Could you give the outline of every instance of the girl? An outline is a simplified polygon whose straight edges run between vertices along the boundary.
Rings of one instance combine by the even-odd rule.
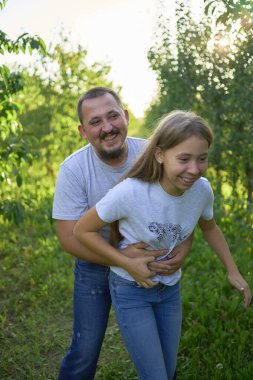
[[[208,166],[208,151],[213,139],[212,131],[205,123],[202,118],[190,112],[175,111],[162,118],[151,138],[148,146],[138,159],[124,180],[117,185],[101,200],[81,218],[75,227],[74,233],[81,243],[101,255],[113,259],[119,267],[112,267],[110,273],[110,289],[116,316],[125,343],[135,365],[140,380],[166,380],[175,378],[176,361],[181,329],[181,307],[179,283],[181,270],[167,276],[156,275],[151,279],[157,284],[153,288],[149,279],[137,277],[134,270],[134,260],[120,255],[118,250],[110,245],[99,235],[98,231],[107,224],[119,219],[119,229],[122,236],[121,248],[142,240],[152,249],[166,248],[168,252],[159,259],[167,258],[173,248],[189,238],[198,222],[206,240],[216,253],[228,271],[228,278],[231,284],[244,294],[244,306],[248,307],[252,299],[248,285],[239,272],[223,235],[213,217],[213,193],[208,180],[202,177]]]

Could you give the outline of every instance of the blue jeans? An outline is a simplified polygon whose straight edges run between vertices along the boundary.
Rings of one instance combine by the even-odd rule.
[[[59,375],[58,380],[93,380],[95,376],[96,367],[108,321],[109,313],[111,305],[111,300],[108,280],[109,268],[102,266],[93,264],[76,259],[75,272],[74,295],[74,313],[73,336],[72,343],[67,353],[62,362]]]
[[[180,289],[179,284],[172,286],[166,286],[160,283],[156,287],[149,289],[141,288],[134,282],[123,279],[111,271],[109,277],[109,281],[112,300],[116,316],[125,344],[137,370],[139,380],[172,380],[175,376],[177,355],[181,332],[182,311],[181,308]]]

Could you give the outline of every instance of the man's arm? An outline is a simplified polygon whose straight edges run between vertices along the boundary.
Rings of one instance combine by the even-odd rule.
[[[107,256],[96,253],[78,241],[73,232],[75,226],[78,221],[70,221],[56,220],[56,229],[58,238],[61,245],[64,250],[69,253],[78,258],[92,262],[97,264],[109,266],[115,265],[120,266],[121,263],[124,267],[126,265],[131,273],[136,280],[138,282],[144,287],[152,287],[157,284],[149,279],[149,277],[152,277],[155,273],[149,270],[147,266],[148,262],[154,259],[147,257],[140,257],[132,260],[127,258],[123,259],[124,256],[118,251],[114,250],[117,252],[117,256],[107,258]],[[129,268],[127,265],[129,263]]]
[[[87,248],[77,240],[73,233],[73,229],[77,222],[76,220],[56,220],[56,230],[59,241],[62,247],[65,251],[78,258],[84,260],[97,264],[108,266],[113,265],[112,261],[105,257],[101,257],[94,252]]]
[[[116,265],[106,257],[102,257],[96,253],[92,251],[79,242],[73,233],[74,228],[78,220],[56,220],[56,230],[58,238],[62,248],[67,252],[80,259],[88,261],[93,263],[108,266]],[[127,248],[120,250],[122,254],[129,258],[146,257],[151,257],[164,255],[166,252],[166,250],[147,250],[148,244],[140,242],[129,246]],[[168,269],[166,265],[164,265],[164,269]]]

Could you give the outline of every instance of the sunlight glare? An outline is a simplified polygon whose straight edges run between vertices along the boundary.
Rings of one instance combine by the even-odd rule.
[[[223,48],[230,46],[230,38],[228,37],[224,37],[220,38],[218,41],[217,39],[217,44],[221,47],[225,47]]]

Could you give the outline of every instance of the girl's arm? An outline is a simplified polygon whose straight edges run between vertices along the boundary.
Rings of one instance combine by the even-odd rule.
[[[216,253],[224,265],[228,272],[228,278],[231,284],[240,291],[244,294],[244,307],[247,308],[251,301],[251,293],[249,287],[247,283],[241,275],[233,259],[229,248],[224,236],[222,232],[216,223],[214,219],[207,221],[203,219],[199,219],[199,225],[205,238],[210,246]]]
[[[75,236],[82,244],[103,258],[105,258],[110,261],[112,266],[118,266],[124,269],[143,287],[149,288],[154,286],[158,283],[152,281],[149,277],[154,276],[155,272],[150,271],[147,266],[149,262],[153,261],[155,257],[147,257],[129,258],[120,253],[117,249],[111,246],[98,232],[102,227],[108,224],[99,218],[95,206],[86,212],[75,225],[73,232]]]

